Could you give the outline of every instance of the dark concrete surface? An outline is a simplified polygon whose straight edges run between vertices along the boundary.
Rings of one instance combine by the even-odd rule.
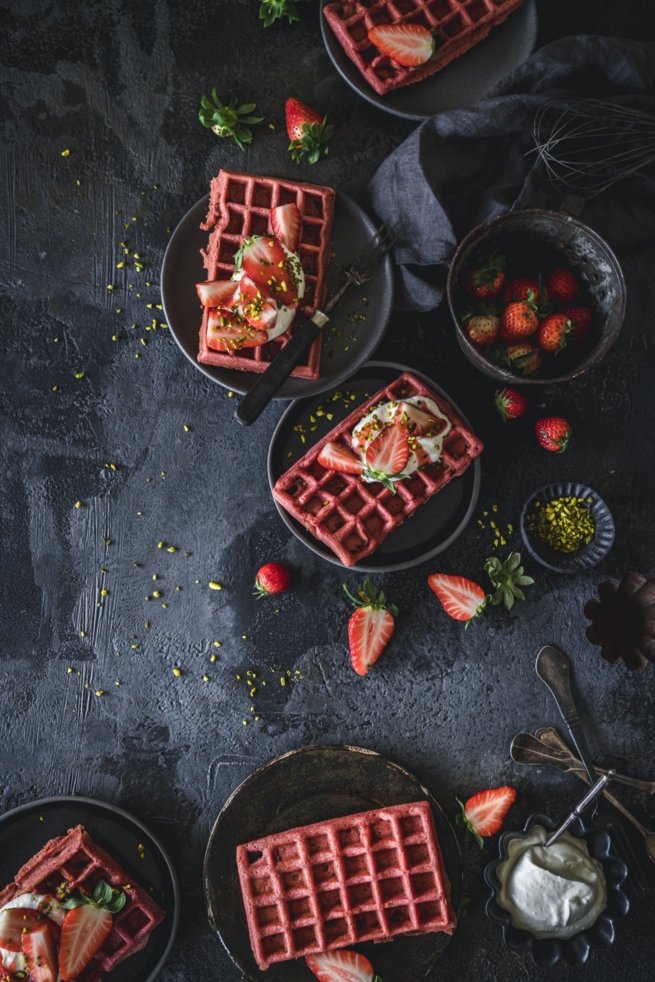
[[[573,803],[580,788],[558,772],[520,770],[508,759],[509,742],[515,731],[557,721],[556,709],[532,670],[536,649],[548,639],[562,644],[573,656],[595,754],[639,776],[653,775],[654,675],[608,666],[585,639],[581,607],[603,577],[630,568],[655,573],[653,249],[623,257],[631,302],[623,336],[602,366],[572,386],[541,390],[542,406],[570,414],[576,433],[566,456],[547,456],[532,440],[529,421],[504,427],[489,408],[494,385],[473,370],[458,352],[445,310],[422,318],[398,314],[378,353],[430,372],[466,410],[486,444],[481,507],[498,503],[500,520],[516,524],[521,503],[537,485],[559,479],[584,480],[602,492],[617,519],[617,543],[600,570],[563,580],[528,564],[538,583],[511,615],[497,611],[465,632],[445,616],[425,585],[426,567],[381,580],[401,611],[393,645],[371,676],[360,680],[348,666],[343,580],[356,583],[291,539],[273,506],[264,473],[268,442],[282,406],[271,406],[256,428],[244,431],[232,422],[233,399],[188,366],[167,330],[145,331],[158,309],[158,271],[169,232],[221,166],[290,172],[359,194],[377,164],[413,128],[357,99],[334,72],[321,44],[315,3],[304,6],[300,25],[261,30],[255,0],[26,2],[1,4],[2,52],[1,380],[0,783],[4,810],[37,797],[75,791],[116,802],[146,820],[172,851],[184,899],[180,937],[162,982],[239,978],[206,922],[199,871],[210,825],[229,793],[259,764],[290,749],[317,742],[352,743],[377,749],[417,772],[453,816],[456,797],[505,780],[520,790],[510,821],[517,826],[537,807],[561,813]],[[497,926],[486,921],[481,869],[494,844],[483,855],[466,845],[468,909],[433,979],[517,982],[539,979],[652,982],[655,956],[651,896],[637,896],[612,950],[594,954],[585,972],[562,967],[544,974],[502,946]],[[655,34],[650,2],[543,2],[540,41],[585,30],[644,38]],[[294,168],[287,157],[282,104],[291,93],[319,104],[333,116],[338,129],[330,158],[314,168]],[[255,101],[275,129],[262,128],[246,154],[202,129],[196,119],[199,97],[213,85]],[[476,575],[491,548],[490,533],[474,523],[438,565],[445,571]],[[294,568],[294,589],[280,601],[256,602],[250,592],[259,563],[277,557]],[[118,268],[124,240],[143,257],[143,272]],[[268,681],[252,701],[236,676],[249,670]],[[655,806],[626,794],[647,825],[655,826]],[[262,721],[244,726],[254,702]]]

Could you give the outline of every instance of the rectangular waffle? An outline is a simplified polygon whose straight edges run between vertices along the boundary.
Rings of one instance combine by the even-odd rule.
[[[14,897],[29,892],[59,896],[79,891],[91,895],[99,880],[105,880],[109,885],[120,888],[126,895],[127,901],[121,911],[114,916],[112,931],[78,982],[96,982],[105,973],[111,972],[118,964],[145,946],[152,931],[166,916],[149,894],[103,849],[94,842],[82,826],[77,826],[62,836],[52,839],[34,856],[23,865],[12,882],[0,891],[0,908]]]
[[[345,52],[374,90],[381,96],[434,74],[482,40],[514,10],[520,6],[523,0],[336,0],[323,7],[325,16]],[[416,68],[401,66],[379,51],[368,39],[368,33],[375,25],[396,23],[420,24],[435,34],[436,42],[435,58]]]
[[[288,332],[259,347],[244,349],[232,353],[212,350],[206,343],[207,323],[210,308],[205,308],[201,327],[198,359],[201,363],[245,371],[262,372],[293,335],[295,326],[321,306],[325,299],[327,269],[330,261],[335,192],[329,187],[221,170],[211,183],[209,210],[202,228],[210,231],[207,249],[202,252],[209,280],[231,279],[234,269],[234,257],[245,237],[270,232],[269,211],[278,205],[296,202],[301,216],[300,240],[296,251],[300,259],[305,277],[305,294]],[[320,376],[321,335],[319,335],[310,348],[305,361],[294,368],[292,376],[314,379]]]
[[[436,932],[452,933],[457,921],[449,899],[450,889],[434,827],[430,804],[425,801],[372,810],[275,834],[237,847],[237,863],[253,953],[260,968],[265,971],[271,964],[368,941],[385,942],[400,935]]]
[[[394,382],[379,391],[327,434],[277,480],[273,488],[274,497],[297,521],[334,552],[345,566],[351,566],[375,551],[382,541],[427,501],[455,478],[462,475],[483,449],[483,445],[444,399],[434,393],[411,373],[403,373]],[[351,430],[378,403],[406,399],[414,396],[422,396],[433,400],[451,423],[452,428],[444,440],[441,460],[418,470],[409,477],[395,483],[395,494],[381,483],[367,483],[360,476],[337,472],[324,468],[317,459],[322,448],[327,442],[336,442],[351,451]]]

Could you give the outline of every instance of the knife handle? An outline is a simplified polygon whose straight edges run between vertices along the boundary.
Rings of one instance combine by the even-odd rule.
[[[240,424],[249,425],[255,422],[296,366],[307,352],[329,318],[319,309],[309,318],[296,327],[293,336],[270,363],[267,369],[263,372],[241,400],[235,412],[235,417]]]

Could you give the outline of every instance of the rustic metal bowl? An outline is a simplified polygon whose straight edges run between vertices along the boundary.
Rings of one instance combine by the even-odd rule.
[[[607,831],[591,824],[583,818],[577,818],[569,829],[571,833],[584,839],[591,856],[599,860],[603,868],[607,889],[607,906],[591,927],[566,940],[552,939],[538,939],[526,931],[516,928],[511,921],[510,913],[499,906],[496,899],[501,886],[496,871],[500,862],[507,858],[507,844],[513,838],[525,836],[537,823],[552,832],[559,824],[545,815],[535,814],[528,817],[523,830],[505,832],[500,836],[498,846],[499,854],[497,859],[487,865],[484,872],[485,880],[491,891],[486,910],[489,917],[502,925],[504,942],[513,951],[529,954],[533,961],[542,968],[551,967],[561,960],[572,966],[580,966],[586,963],[592,948],[612,946],[615,939],[615,921],[628,913],[630,904],[621,886],[629,873],[625,863],[614,855],[611,837]]]
[[[575,216],[562,212],[533,209],[508,213],[469,232],[457,248],[448,273],[447,288],[448,303],[455,324],[458,343],[468,360],[486,375],[504,384],[549,384],[571,380],[583,374],[602,360],[616,340],[623,324],[626,302],[625,280],[618,260],[609,246],[599,235]],[[481,257],[500,250],[512,257],[525,256],[536,269],[546,255],[546,262],[552,265],[554,257],[575,271],[590,297],[594,316],[593,326],[588,339],[578,347],[566,350],[551,360],[548,371],[536,377],[525,377],[491,361],[467,339],[460,320],[462,312],[470,301],[465,290],[465,274]]]

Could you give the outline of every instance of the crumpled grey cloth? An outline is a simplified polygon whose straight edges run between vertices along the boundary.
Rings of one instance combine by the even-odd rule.
[[[467,108],[444,112],[423,122],[379,167],[366,191],[367,203],[379,218],[394,224],[400,237],[393,254],[398,273],[398,305],[404,309],[424,311],[435,308],[443,298],[448,264],[458,243],[470,229],[512,208],[540,207],[558,209],[563,202],[563,192],[545,184],[535,170],[533,120],[538,107],[553,99],[577,100],[583,98],[621,100],[655,114],[655,43],[587,35],[560,39],[538,50],[529,60],[495,86],[486,98]],[[655,171],[652,166],[641,173],[627,177],[603,193],[586,201],[581,217],[619,252],[655,240]]]

